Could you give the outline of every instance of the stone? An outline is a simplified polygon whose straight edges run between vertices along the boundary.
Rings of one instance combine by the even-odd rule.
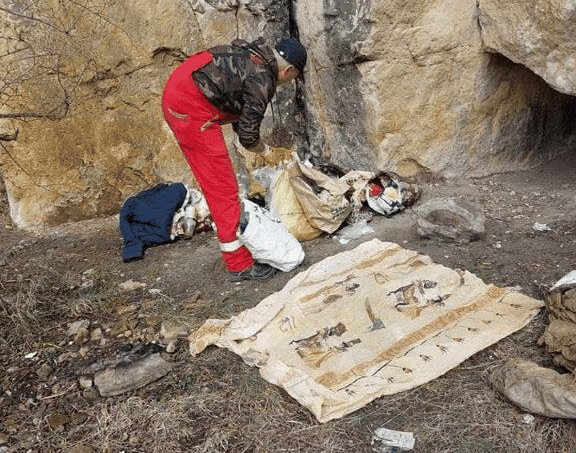
[[[36,372],[39,378],[43,380],[48,380],[52,374],[53,370],[51,366],[44,362]]]
[[[99,371],[94,378],[94,383],[98,389],[102,397],[106,397],[118,395],[143,387],[161,378],[170,372],[173,365],[163,359],[161,353],[156,353],[125,366]]]
[[[176,322],[170,321],[165,321],[161,323],[160,336],[166,345],[166,353],[174,353],[176,349],[178,338],[185,338],[188,334],[188,330],[187,326],[182,325]]]
[[[90,446],[85,444],[80,444],[74,446],[67,450],[66,449],[66,453],[93,453],[94,449]]]
[[[435,198],[427,201],[416,207],[415,211],[415,216],[417,232],[421,237],[464,243],[479,239],[485,234],[485,216],[479,206],[460,199],[450,198]]]
[[[69,421],[68,417],[63,414],[56,412],[51,414],[50,414],[47,419],[49,425],[51,429],[58,431],[62,431],[64,429],[64,425]]]
[[[70,416],[71,422],[75,425],[80,425],[84,423],[88,419],[88,415],[84,412],[75,412]]]
[[[513,61],[525,66],[541,77],[556,90],[569,95],[576,95],[576,42],[572,37],[576,35],[576,3],[572,0],[536,0],[529,2],[514,0],[503,2],[496,0],[479,0],[479,21],[483,43],[488,51],[501,54]]]
[[[85,389],[89,389],[92,388],[93,384],[93,381],[91,377],[83,376],[81,376],[78,381],[81,388]]]
[[[93,341],[99,341],[103,338],[102,329],[98,327],[98,328],[93,329],[90,333],[90,340]]]
[[[127,281],[120,284],[119,285],[119,286],[122,291],[129,292],[138,290],[143,289],[146,287],[146,283],[136,282],[131,279]]]
[[[74,336],[78,334],[80,330],[86,330],[88,329],[90,325],[90,321],[88,320],[79,320],[68,324],[68,336]]]

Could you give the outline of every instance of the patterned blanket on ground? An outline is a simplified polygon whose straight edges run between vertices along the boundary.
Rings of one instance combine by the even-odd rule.
[[[440,376],[474,354],[526,325],[543,305],[541,301],[485,283],[468,271],[454,270],[434,263],[431,258],[389,243],[375,239],[346,252],[327,258],[292,278],[282,290],[267,297],[255,307],[227,320],[209,320],[189,337],[191,354],[196,355],[211,344],[226,348],[241,356],[247,364],[259,367],[264,379],[283,388],[323,422],[346,415],[378,397],[410,389]]]

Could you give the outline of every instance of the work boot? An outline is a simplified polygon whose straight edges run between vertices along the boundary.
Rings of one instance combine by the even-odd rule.
[[[269,265],[264,263],[255,262],[252,266],[242,271],[236,272],[230,272],[229,280],[237,282],[245,280],[263,280],[273,276],[276,272],[275,268]]]

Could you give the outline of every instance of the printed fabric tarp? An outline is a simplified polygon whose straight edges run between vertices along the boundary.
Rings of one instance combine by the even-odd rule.
[[[292,278],[282,290],[267,297],[256,306],[226,320],[209,320],[189,336],[190,351],[194,356],[212,344],[231,350],[241,356],[247,364],[258,367],[264,379],[283,388],[322,422],[341,417],[362,407],[376,398],[413,388],[440,376],[477,352],[523,327],[537,314],[543,303],[522,294],[486,284],[469,272],[447,268],[433,262],[430,257],[405,249],[396,244],[375,239],[346,252],[327,258]]]

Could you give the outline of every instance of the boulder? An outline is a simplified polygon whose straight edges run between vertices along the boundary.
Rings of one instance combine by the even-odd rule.
[[[417,233],[422,237],[465,243],[481,238],[485,233],[485,217],[479,205],[470,203],[460,199],[450,198],[435,198],[427,201],[418,206],[415,210]]]
[[[536,0],[528,2],[519,0],[512,0],[504,2],[496,0],[479,0],[479,20],[484,47],[489,51],[501,54],[515,62],[521,64],[540,76],[553,88],[563,93],[576,95],[576,42],[573,38],[576,34],[576,3],[572,0]]]

